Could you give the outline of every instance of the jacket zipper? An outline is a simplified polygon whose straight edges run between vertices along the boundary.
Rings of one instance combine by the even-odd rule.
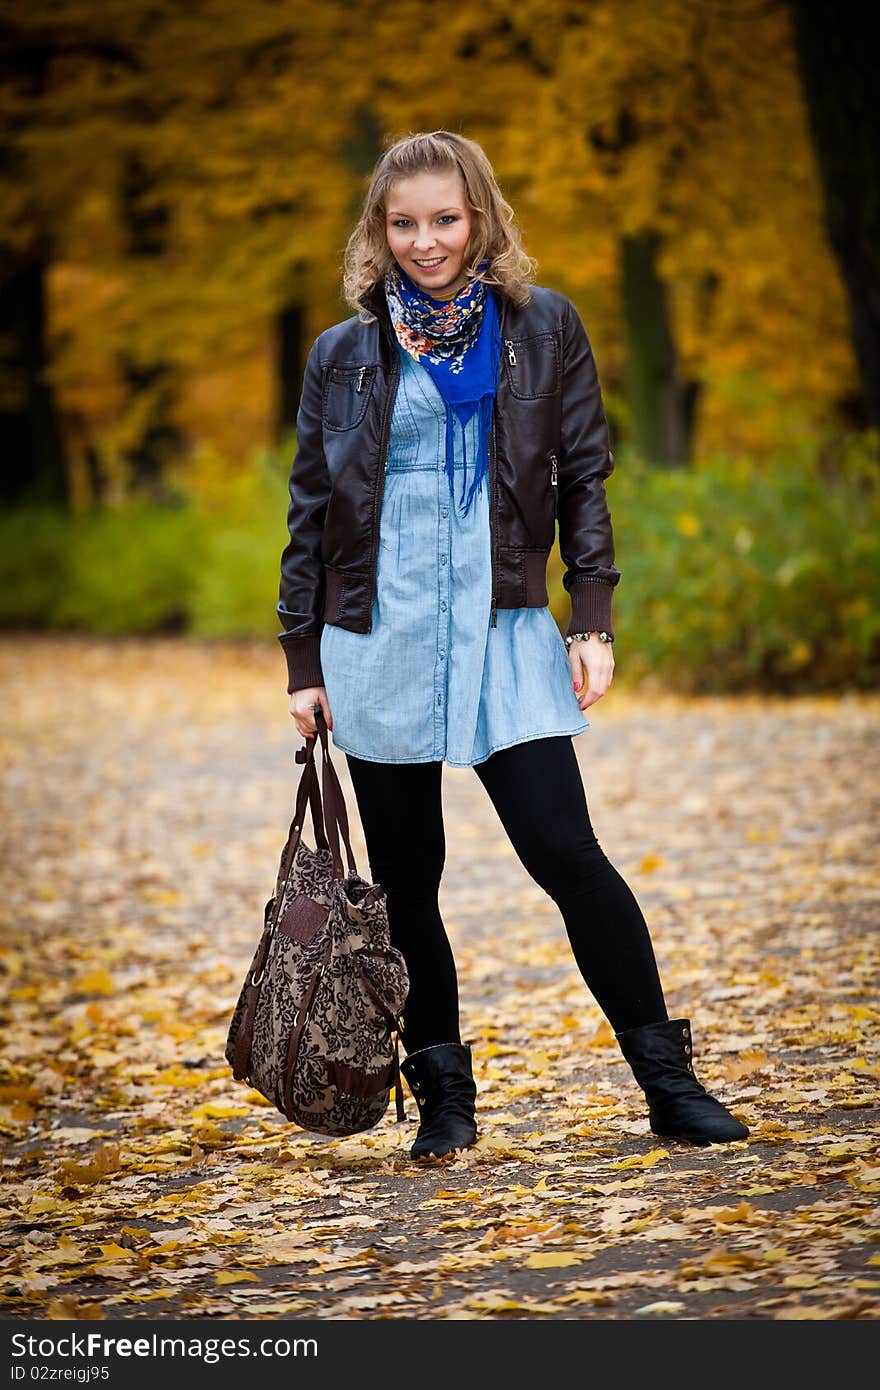
[[[554,516],[558,516],[558,461],[556,451],[551,451],[549,456],[551,467],[551,485],[554,490],[553,495]]]
[[[390,429],[392,414],[400,379],[400,362],[395,339],[391,382],[387,394],[380,449],[380,461],[375,506],[375,516],[372,541],[373,547],[371,598],[367,632],[372,632],[372,611],[376,596],[378,581],[377,573],[378,569],[377,555],[385,477],[388,467],[388,452],[390,441]],[[388,337],[388,332],[383,321],[382,327]]]

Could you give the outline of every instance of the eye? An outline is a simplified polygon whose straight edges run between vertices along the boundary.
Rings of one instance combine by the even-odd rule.
[[[442,214],[437,220],[443,223],[458,221],[458,215],[454,214]],[[410,219],[406,218],[398,218],[393,220],[392,225],[396,228],[410,223]]]

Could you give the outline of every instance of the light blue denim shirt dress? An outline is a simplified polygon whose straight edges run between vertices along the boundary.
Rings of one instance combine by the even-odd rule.
[[[455,507],[445,472],[445,406],[429,372],[398,345],[401,375],[393,412],[381,514],[376,596],[372,606],[372,631],[362,635],[325,622],[321,636],[321,663],[333,724],[333,745],[364,760],[393,763],[444,760],[453,767],[473,766],[503,748],[537,737],[578,734],[590,727],[574,694],[567,648],[549,608],[497,609],[497,626],[491,627],[491,560],[487,477],[466,518],[458,510],[464,475],[460,428],[455,436]],[[479,442],[476,413],[467,426],[467,458],[474,460]]]

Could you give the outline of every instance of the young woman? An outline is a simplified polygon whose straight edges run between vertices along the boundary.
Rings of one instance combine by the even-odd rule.
[[[614,467],[597,372],[586,331],[573,304],[560,292],[530,283],[533,267],[482,147],[456,133],[437,131],[399,139],[379,158],[345,256],[345,294],[356,314],[322,333],[313,344],[304,374],[278,610],[289,673],[290,711],[300,735],[314,737],[318,708],[345,753],[365,835],[372,879],[385,885],[392,941],[405,956],[412,984],[402,1022],[405,1074],[421,1110],[413,1156],[441,1155],[474,1143],[477,1131],[470,1050],[460,1039],[456,968],[437,903],[445,849],[441,794],[442,765],[474,766],[524,867],[559,907],[578,966],[646,1095],[652,1132],[701,1144],[746,1138],[748,1131],[693,1075],[690,1021],[668,1017],[646,921],[629,887],[602,851],[592,827],[572,738],[589,727],[582,713],[606,693],[613,679],[611,595],[619,579],[604,483]],[[557,524],[572,614],[564,642],[547,605],[546,566]]]

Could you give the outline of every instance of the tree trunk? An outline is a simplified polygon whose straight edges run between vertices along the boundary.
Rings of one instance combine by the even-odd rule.
[[[857,424],[880,427],[880,103],[877,98],[876,63],[864,24],[870,10],[826,0],[791,0],[793,25],[809,118],[823,186],[827,229],[849,300],[853,343],[861,381],[863,402],[849,403]]]
[[[680,379],[669,311],[667,288],[656,270],[660,239],[656,232],[649,231],[622,239],[622,286],[624,313],[628,342],[628,390],[635,440],[640,453],[649,462],[669,466],[679,466],[690,461],[699,383]]]
[[[68,493],[65,460],[53,392],[44,375],[47,360],[45,333],[46,314],[45,291],[48,254],[37,247],[33,255],[14,266],[4,280],[0,297],[0,380],[3,386],[0,401],[0,436],[4,465],[0,473],[0,499],[5,505],[27,501],[67,505]]]
[[[133,399],[148,393],[146,419],[138,440],[125,454],[131,470],[130,481],[133,489],[145,491],[158,501],[165,497],[165,466],[185,448],[185,438],[174,417],[177,395],[176,373],[167,362],[159,361],[143,363],[124,353],[120,363],[121,374]],[[127,250],[134,260],[158,259],[166,251],[171,217],[168,204],[153,202],[154,177],[152,172],[136,154],[131,154],[124,163],[121,191],[121,210],[127,237]]]

